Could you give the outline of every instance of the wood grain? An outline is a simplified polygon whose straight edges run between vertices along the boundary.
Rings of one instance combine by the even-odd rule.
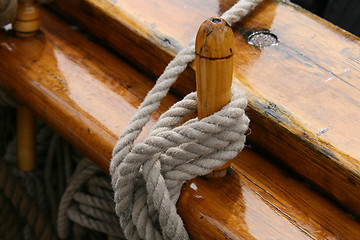
[[[234,26],[235,38],[235,83],[247,92],[249,100],[248,114],[250,115],[252,134],[248,137],[252,142],[292,168],[299,174],[315,183],[345,206],[360,215],[360,153],[359,149],[360,117],[359,77],[360,67],[359,59],[360,53],[359,39],[347,32],[293,5],[278,1],[266,0],[248,17]],[[92,0],[63,0],[54,2],[54,9],[77,21],[82,26],[118,51],[144,70],[156,76],[160,74],[171,57],[195,35],[197,28],[204,19],[221,14],[234,4],[232,0],[212,1],[184,1],[180,3],[168,0],[154,1],[135,0],[123,2]],[[269,31],[277,36],[278,43],[269,47],[259,48],[248,43],[248,38],[253,32]],[[188,68],[173,88],[181,96],[194,89],[194,68]]]
[[[222,18],[209,18],[202,23],[197,33],[195,44],[195,56],[196,78],[196,86],[198,101],[198,119],[200,120],[215,113],[231,101],[231,90],[233,75],[233,62],[234,36],[231,28]],[[209,178],[217,178],[225,176],[230,165],[230,160],[223,165],[217,168],[211,173],[205,176]]]
[[[122,60],[87,39],[84,35],[74,32],[71,28],[56,20],[48,14],[44,14],[41,19],[42,31],[34,37],[25,40],[16,38],[9,33],[0,35],[0,50],[2,71],[0,71],[0,84],[22,103],[43,119],[48,124],[93,160],[107,172],[112,150],[122,130],[128,123],[145,96],[153,85],[153,81],[137,71]],[[174,103],[176,98],[170,95],[154,114],[140,139],[144,137],[160,114]]]
[[[360,235],[359,223],[320,195],[309,189],[305,184],[300,182],[290,174],[249,149],[245,149],[232,163],[233,172],[220,179],[209,179],[197,178],[186,183],[178,203],[178,210],[194,239],[329,239],[358,239]],[[212,189],[205,186],[212,185]],[[206,224],[207,228],[200,227]]]
[[[34,36],[35,32],[40,29],[40,10],[33,0],[31,1],[23,1],[19,0],[17,10],[14,22],[12,24],[17,36],[22,37],[30,37]]]
[[[35,128],[35,117],[32,112],[25,107],[22,106],[17,109],[17,167],[22,171],[31,171],[35,169],[35,147],[36,143]],[[19,1],[16,14],[15,19],[12,25],[16,36],[19,37],[26,38],[33,37],[40,28],[40,10],[38,6],[32,1]]]
[[[112,149],[121,131],[127,123],[139,104],[153,84],[152,80],[142,74],[122,60],[91,41],[45,11],[42,11],[42,32],[27,41],[15,38],[10,33],[0,32],[0,64],[4,67],[0,74],[0,84],[14,96],[89,157],[107,171]],[[247,150],[235,159],[232,173],[222,179],[210,180],[199,178],[189,182],[185,185],[178,203],[178,209],[193,239],[259,239],[263,238],[278,239],[360,239],[360,224],[338,206],[314,191],[288,173],[253,151]],[[158,112],[154,114],[152,121],[145,129],[145,134],[161,112],[165,110],[178,99],[170,94],[162,103]]]

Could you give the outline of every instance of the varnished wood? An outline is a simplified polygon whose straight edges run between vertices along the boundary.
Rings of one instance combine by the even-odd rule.
[[[298,173],[319,186],[349,209],[360,215],[360,155],[359,146],[360,120],[359,73],[360,42],[358,38],[311,14],[293,5],[279,1],[265,0],[252,14],[234,27],[235,43],[234,83],[246,91],[249,99],[248,113],[251,119],[249,140],[292,168]],[[123,2],[92,0],[60,0],[53,3],[54,9],[75,20],[88,30],[149,73],[159,75],[174,54],[194,36],[201,22],[211,16],[219,15],[228,9],[236,1],[226,0],[213,2],[203,1],[186,1],[179,4],[170,0],[152,1],[136,0]],[[278,43],[265,48],[258,48],[248,43],[248,38],[253,32],[269,30],[277,37]],[[174,90],[182,95],[195,89],[195,74],[193,68],[188,68],[174,86]]]
[[[231,89],[233,73],[233,58],[234,40],[233,33],[230,26],[222,19],[218,18],[210,18],[201,25],[197,34],[195,45],[195,57],[196,77],[198,101],[198,118],[202,119],[218,111],[225,105],[230,102],[231,96]]]
[[[308,188],[305,183],[299,181],[290,174],[252,151],[245,149],[232,163],[232,172],[220,179],[209,179],[197,178],[186,183],[178,203],[178,210],[184,221],[187,228],[193,239],[330,239],[358,239],[360,235],[359,222],[355,220],[321,195]],[[212,190],[207,186],[212,185]]]
[[[17,112],[17,166],[19,170],[24,171],[31,171],[35,169],[35,138],[35,118],[32,112],[28,108],[21,106],[23,107],[18,107]]]
[[[35,169],[35,118],[31,111],[30,111],[25,107],[19,107],[17,110],[17,166],[20,170],[25,171],[31,171]],[[40,12],[39,8],[34,1],[25,1],[21,0],[18,2],[18,6],[14,22],[13,23],[13,28],[16,35],[18,37],[26,38],[33,37],[40,27]],[[21,57],[20,53],[18,57]]]
[[[53,128],[106,171],[108,171],[112,150],[121,132],[135,112],[142,100],[153,85],[153,81],[134,69],[114,55],[109,53],[82,35],[73,31],[68,27],[48,15],[44,15],[41,20],[42,32],[37,33],[35,37],[24,40],[3,32],[0,36],[0,55],[2,69],[0,73],[0,84],[28,108]],[[174,103],[176,98],[168,95],[166,102],[160,106],[153,116],[140,138],[144,137],[160,114]]]
[[[0,35],[0,64],[4,67],[0,74],[0,84],[8,91],[91,159],[107,171],[112,150],[121,131],[133,115],[136,108],[154,84],[150,79],[117,57],[68,27],[53,16],[44,12],[42,18],[42,32],[27,41],[23,41],[3,32]],[[231,237],[235,239],[252,239],[264,236],[292,239],[359,239],[360,224],[340,208],[318,193],[306,187],[303,183],[252,151],[247,150],[233,161],[233,171],[223,178],[214,180],[196,179],[188,183],[184,188],[177,207],[193,239],[206,239],[210,238],[223,239]],[[158,111],[154,114],[151,122],[145,129],[145,134],[158,116],[178,99],[170,94],[162,103]],[[17,57],[21,51],[22,57]]]
[[[196,84],[198,100],[198,118],[202,119],[213,114],[218,111],[230,101],[231,97],[231,89],[233,74],[233,60],[234,38],[231,27],[221,18],[210,18],[200,25],[195,42],[195,56],[196,78]],[[226,175],[227,169],[230,165],[230,160],[223,166],[219,167],[207,176],[209,178],[218,178]]]

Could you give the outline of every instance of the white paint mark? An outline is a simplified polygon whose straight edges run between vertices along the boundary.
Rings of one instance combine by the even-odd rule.
[[[321,129],[318,133],[317,131],[316,136],[320,136],[320,135],[325,133],[330,129],[326,128]]]
[[[4,28],[7,32],[8,31],[12,29],[12,24],[10,23],[6,25],[5,24]]]
[[[331,76],[333,77],[330,77],[326,80],[324,81],[327,82],[333,79],[335,77]]]
[[[331,80],[335,77],[339,77],[339,79],[341,75],[342,76],[346,75],[346,73],[351,71],[352,70],[348,68],[344,68],[342,73],[341,71],[338,75],[337,73],[337,76],[333,75],[329,77],[329,78],[324,81],[327,82]]]
[[[13,50],[10,45],[5,42],[1,43],[0,44],[0,45],[5,47],[6,48],[10,51],[14,51]]]
[[[196,191],[198,189],[195,183],[191,183],[190,186],[192,189]]]

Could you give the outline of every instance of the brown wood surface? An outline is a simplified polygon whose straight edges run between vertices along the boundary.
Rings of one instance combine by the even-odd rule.
[[[17,139],[16,137],[17,143],[16,142],[17,152],[17,166],[19,170],[24,171],[33,171],[36,166],[36,161],[35,157],[36,153],[36,144],[35,117],[33,113],[27,108],[23,106],[17,108]]]
[[[12,25],[15,30],[17,36],[22,37],[30,37],[34,36],[35,32],[39,29],[40,25],[40,11],[39,7],[35,4],[34,0],[30,0],[32,1],[20,1],[19,0],[16,14],[15,19],[12,24]]]
[[[134,113],[135,109],[152,86],[153,82],[124,61],[100,47],[53,16],[43,10],[42,15],[42,31],[33,38],[26,41],[16,38],[9,33],[0,32],[0,84],[19,100],[91,159],[107,170],[112,149],[122,129]],[[317,192],[312,190],[293,176],[251,150],[246,150],[233,161],[233,171],[223,179],[209,180],[198,178],[187,183],[182,192],[178,205],[178,209],[193,239],[341,239],[360,239],[360,223],[354,219],[339,207]],[[178,99],[170,94],[162,103],[158,113],[154,114],[152,122],[166,109]]]
[[[35,169],[35,147],[36,143],[35,128],[35,118],[32,112],[27,108],[22,106],[17,109],[17,166],[19,170],[24,171],[31,171]],[[26,38],[33,37],[40,28],[40,10],[38,6],[32,1],[19,1],[16,14],[15,19],[12,25],[16,36],[19,37]]]
[[[22,39],[14,37],[11,33],[2,32],[0,36],[0,57],[1,61],[0,84],[21,102],[82,151],[106,171],[108,171],[112,150],[122,130],[127,124],[144,97],[153,85],[153,81],[137,71],[122,60],[90,41],[84,36],[75,32],[46,13],[41,18],[42,32],[37,33],[34,38]],[[151,126],[161,113],[175,102],[176,98],[170,95],[153,116],[140,138],[146,134]]]
[[[197,178],[186,183],[178,203],[178,211],[187,225],[187,229],[191,232],[194,239],[281,239],[360,239],[359,222],[354,221],[349,215],[340,210],[334,205],[299,181],[286,172],[280,169],[274,164],[246,148],[232,163],[233,172],[220,179],[209,179]],[[203,228],[204,224],[208,228]]]
[[[252,132],[248,139],[316,184],[354,212],[360,214],[360,128],[360,97],[359,93],[360,57],[360,43],[358,38],[311,14],[290,4],[279,1],[265,0],[252,14],[234,27],[235,37],[235,83],[247,92],[249,99],[248,115],[250,115]],[[187,42],[194,37],[198,27],[204,19],[221,14],[234,4],[234,0],[210,1],[173,1],[169,0],[151,1],[138,0],[128,1],[72,0],[55,1],[52,7],[77,22],[144,70],[156,76],[160,74],[173,55]],[[259,48],[248,44],[247,40],[250,34],[268,29],[277,36],[278,43],[269,47]],[[194,89],[194,72],[192,68],[188,68],[173,88],[182,95]]]

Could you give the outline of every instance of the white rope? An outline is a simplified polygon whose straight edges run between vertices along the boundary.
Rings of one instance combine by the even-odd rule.
[[[113,151],[113,156],[110,167],[114,192],[115,209],[126,237],[130,239],[185,239],[189,238],[182,221],[176,210],[176,202],[179,196],[181,187],[185,181],[200,175],[208,174],[215,168],[221,166],[228,160],[235,157],[244,146],[245,136],[249,121],[244,112],[247,102],[245,94],[241,91],[233,89],[231,102],[217,113],[200,121],[193,119],[178,127],[185,116],[195,111],[197,107],[196,93],[191,93],[161,116],[144,142],[134,146],[134,141],[138,136],[154,111],[158,108],[161,100],[168,92],[180,73],[184,71],[188,63],[194,60],[194,40],[191,40],[177,55],[169,64],[146,97],[133,118],[123,132]],[[241,0],[221,16],[231,25],[238,21],[252,10],[261,0]]]
[[[220,166],[228,159],[234,157],[242,148],[245,139],[244,135],[249,121],[244,113],[246,99],[243,92],[234,90],[231,103],[215,115],[200,121],[193,119],[179,127],[176,127],[187,114],[196,111],[196,94],[190,94],[164,114],[153,128],[149,137],[141,144],[133,146],[135,140],[148,120],[179,75],[194,58],[194,40],[185,46],[168,66],[146,98],[132,121],[122,134],[122,138],[114,149],[114,155],[111,165],[112,182],[115,193],[116,210],[128,238],[133,239],[143,238],[148,239],[184,239],[188,237],[182,222],[176,211],[175,204],[179,196],[181,187],[184,181],[211,172],[213,168]],[[122,238],[122,233],[115,222],[111,197],[112,191],[107,180],[94,174],[102,170],[93,168],[90,163],[85,166],[79,163],[78,171],[73,171],[81,156],[69,150],[74,150],[48,128],[42,128],[38,135],[37,150],[38,169],[34,172],[24,173],[14,171],[15,175],[25,181],[27,190],[40,204],[41,210],[46,210],[55,216],[60,237],[83,236],[88,234],[82,227],[106,233],[111,238]],[[250,11],[259,1],[242,0],[222,16],[230,25],[238,21]],[[17,107],[18,105],[8,94],[0,89],[0,106],[8,106]],[[5,158],[10,162],[15,162],[15,144],[11,142]],[[32,238],[33,220],[29,218],[24,228],[28,239]],[[74,222],[72,232],[70,232],[70,220]],[[41,230],[36,224],[35,231]],[[68,185],[64,195],[65,185]]]

